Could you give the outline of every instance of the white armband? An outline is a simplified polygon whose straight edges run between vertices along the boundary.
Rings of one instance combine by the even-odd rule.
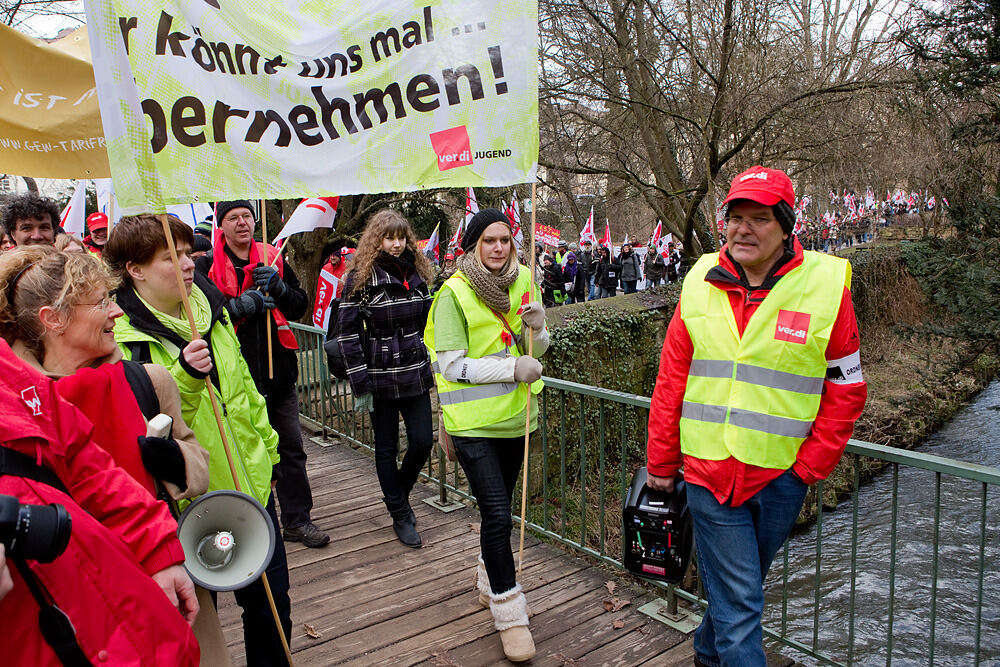
[[[864,382],[861,366],[860,351],[854,353],[840,359],[828,360],[828,366],[826,374],[826,380],[835,384],[852,384]]]

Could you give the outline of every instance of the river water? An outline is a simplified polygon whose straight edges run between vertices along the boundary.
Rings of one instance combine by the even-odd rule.
[[[936,613],[933,665],[974,666],[982,500],[982,483],[942,475]],[[936,483],[934,472],[899,466],[892,665],[930,665],[933,543]],[[889,623],[893,472],[889,467],[859,492],[858,535],[855,588],[854,665],[886,665]],[[817,649],[845,663],[848,653],[853,503],[848,499],[834,511],[823,513],[819,584],[820,606]],[[1000,382],[994,382],[918,450],[926,453],[1000,468]],[[979,664],[1000,667],[1000,488],[990,487],[986,500],[985,554]],[[791,539],[788,557],[788,636],[808,646],[813,645],[817,552],[816,527]],[[778,630],[781,624],[783,555],[779,552],[768,579],[764,626]],[[789,649],[774,648],[791,656]]]

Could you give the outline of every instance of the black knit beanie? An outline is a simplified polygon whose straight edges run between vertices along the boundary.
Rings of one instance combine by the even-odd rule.
[[[506,215],[499,210],[490,208],[481,210],[472,217],[467,226],[461,241],[461,247],[464,252],[469,252],[474,249],[479,239],[487,227],[496,222],[502,222],[509,227],[510,222]]]
[[[242,207],[249,209],[256,221],[256,214],[254,206],[247,200],[235,200],[233,201],[221,201],[216,203],[215,218],[219,224],[231,210]]]

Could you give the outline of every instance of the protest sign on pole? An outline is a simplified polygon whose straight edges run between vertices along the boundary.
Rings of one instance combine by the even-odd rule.
[[[254,3],[217,3],[200,0],[111,0],[86,4],[104,130],[119,201],[126,210],[158,208],[164,204],[239,198],[290,198],[308,191],[323,195],[410,191],[433,187],[499,186],[534,181],[538,154],[537,39],[537,1],[498,4],[484,0],[430,0],[417,4],[404,0],[328,5],[277,0],[263,12]]]
[[[63,38],[50,43],[30,37],[0,23],[0,172],[48,178],[93,178],[110,176],[110,171],[96,92],[86,28],[81,28]]]
[[[326,198],[312,198],[304,199],[296,208],[280,232],[273,238],[277,242],[291,235],[323,228],[333,228],[339,202],[339,197],[328,197]]]

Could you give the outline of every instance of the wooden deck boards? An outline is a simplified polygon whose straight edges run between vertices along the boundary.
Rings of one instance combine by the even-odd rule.
[[[479,604],[473,588],[473,574],[478,553],[478,515],[472,508],[444,514],[419,501],[433,493],[418,484],[412,498],[424,547],[410,550],[396,540],[381,498],[373,463],[369,458],[345,446],[319,447],[307,439],[308,467],[314,498],[313,521],[331,535],[331,544],[321,549],[308,549],[299,544],[287,543],[291,588],[293,628],[292,647],[295,665],[436,665],[472,667],[507,664],[489,612]],[[691,665],[692,645],[684,636],[636,611],[650,597],[620,580],[615,595],[633,602],[614,614],[603,609],[610,574],[562,550],[527,537],[522,581],[532,614],[531,627],[538,651],[532,665],[572,666],[611,665]],[[239,608],[229,593],[219,595],[219,614],[235,665],[245,664]],[[322,635],[318,639],[306,635],[305,623]],[[619,629],[612,625],[617,619],[625,624]]]

